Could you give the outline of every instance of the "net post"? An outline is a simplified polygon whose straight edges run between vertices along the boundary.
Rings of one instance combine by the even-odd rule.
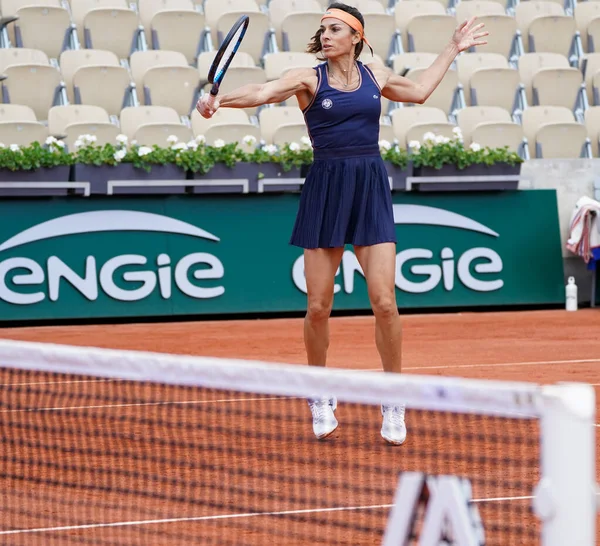
[[[542,522],[542,546],[563,546],[567,544],[582,546],[594,546],[596,537],[596,486],[595,463],[595,393],[592,385],[569,383],[543,386],[541,392],[541,478],[534,492],[533,509]]]

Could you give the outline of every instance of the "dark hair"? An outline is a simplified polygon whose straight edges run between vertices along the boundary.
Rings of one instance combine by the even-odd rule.
[[[365,25],[364,18],[358,9],[339,2],[329,4],[328,9],[338,9],[344,11],[357,18],[363,26],[363,30]],[[312,38],[307,47],[307,52],[317,54],[322,51],[321,36],[323,31],[319,29]],[[364,43],[362,40],[355,46],[354,59],[358,59],[362,52]],[[318,55],[317,58],[322,61],[327,60]],[[355,29],[351,29],[352,33],[356,33]]]

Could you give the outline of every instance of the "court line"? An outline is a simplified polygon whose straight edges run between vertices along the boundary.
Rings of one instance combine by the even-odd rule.
[[[112,527],[119,527],[199,521],[210,521],[230,519],[248,518],[266,516],[278,516],[349,511],[391,508],[395,504],[381,504],[375,505],[324,508],[266,512],[257,512],[237,514],[223,514],[219,515],[161,519],[151,520],[129,521],[54,527],[0,531],[0,535],[22,534],[82,530]],[[472,499],[474,503],[494,502],[523,500],[532,499],[532,496],[518,496],[516,497],[500,497],[494,498]]]

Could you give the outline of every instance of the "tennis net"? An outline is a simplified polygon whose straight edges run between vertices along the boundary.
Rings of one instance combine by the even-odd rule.
[[[202,545],[413,545],[497,545],[590,546],[595,543],[594,391],[587,385],[552,386],[325,369],[267,363],[7,341],[0,341],[0,540],[1,544]],[[314,438],[307,397],[337,396],[339,429],[324,442]],[[380,435],[382,403],[406,403],[408,439],[401,447],[387,445]]]

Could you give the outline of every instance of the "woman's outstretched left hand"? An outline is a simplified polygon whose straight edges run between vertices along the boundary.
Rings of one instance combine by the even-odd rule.
[[[472,47],[486,45],[487,41],[481,39],[490,34],[486,31],[483,31],[484,25],[483,23],[475,24],[477,17],[473,16],[471,19],[467,20],[457,27],[452,38],[452,41],[458,49],[459,53]]]

